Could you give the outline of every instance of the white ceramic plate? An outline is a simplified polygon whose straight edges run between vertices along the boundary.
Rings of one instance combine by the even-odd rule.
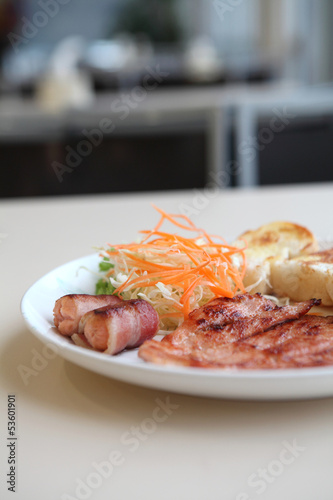
[[[21,307],[22,313],[27,325],[33,334],[64,358],[80,366],[108,377],[143,386],[186,394],[209,397],[240,399],[271,400],[315,398],[333,396],[333,367],[326,367],[303,369],[226,371],[195,368],[167,367],[146,363],[137,356],[137,349],[125,351],[113,357],[74,345],[71,340],[61,336],[53,326],[53,309],[56,299],[68,293],[94,293],[96,276],[87,270],[97,271],[99,258],[94,254],[68,263],[50,272],[39,280],[27,291],[22,300]]]

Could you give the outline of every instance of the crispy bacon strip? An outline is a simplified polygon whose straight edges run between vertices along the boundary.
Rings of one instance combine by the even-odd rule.
[[[159,325],[159,317],[156,311],[147,301],[139,299],[127,300],[113,306],[106,306],[86,313],[81,319],[79,326],[79,333],[83,333],[90,345],[94,348],[112,355],[121,351],[126,348],[132,348],[141,345],[145,340],[150,339],[157,333]]]
[[[79,322],[82,316],[88,312],[94,309],[109,305],[115,305],[120,303],[123,301],[119,297],[111,295],[99,295],[77,294],[69,294],[71,295],[66,295],[60,298],[55,302],[54,312],[54,324],[61,334],[65,336],[71,336],[78,331]]]

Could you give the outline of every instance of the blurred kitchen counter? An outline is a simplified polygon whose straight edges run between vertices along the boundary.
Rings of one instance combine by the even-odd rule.
[[[283,124],[283,115],[300,118],[304,116],[333,115],[333,88],[327,87],[301,88],[293,84],[262,83],[258,84],[239,84],[219,86],[205,86],[182,88],[158,88],[158,82],[162,77],[156,69],[151,71],[146,87],[136,86],[115,92],[104,92],[97,95],[87,105],[77,106],[61,105],[61,100],[55,110],[49,103],[43,103],[30,99],[0,99],[0,143],[10,143],[42,141],[62,141],[69,137],[84,138],[87,134],[91,137],[92,130],[98,129],[103,137],[110,138],[114,136],[153,136],[157,134],[183,133],[199,131],[205,135],[207,142],[204,177],[208,183],[213,177],[215,184],[223,186],[223,175],[229,163],[235,159],[240,173],[237,177],[237,185],[258,185],[258,159],[256,155],[248,154],[240,147],[258,135],[258,120],[262,117],[269,121],[280,119],[279,125]],[[235,148],[234,155],[231,150],[230,137],[231,130],[233,131]]]

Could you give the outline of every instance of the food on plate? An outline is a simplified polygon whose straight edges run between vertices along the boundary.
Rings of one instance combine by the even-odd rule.
[[[274,292],[280,296],[287,296],[296,301],[305,300],[311,297],[321,297],[322,305],[327,306],[333,306],[333,249],[323,251],[312,253],[309,255],[303,255],[289,259],[280,259],[273,262],[271,269],[271,282]]]
[[[295,345],[297,344],[296,339],[299,340],[306,336],[319,344],[321,336],[327,337],[331,342],[330,347],[333,348],[332,341],[332,337],[333,333],[332,329],[329,325],[333,324],[333,316],[322,316],[307,314],[290,322],[281,323],[273,328],[266,331],[264,335],[256,334],[245,339],[246,344],[255,346],[258,348],[263,349],[272,348],[292,340]]]
[[[157,333],[159,325],[159,317],[154,308],[146,301],[141,299],[131,300],[123,300],[116,296],[108,295],[91,295],[80,294],[76,295],[66,295],[57,300],[54,309],[54,324],[62,335],[70,337],[76,345],[103,351],[109,354],[115,354],[126,348],[136,347],[146,340],[151,338]]]
[[[85,314],[81,319],[79,325],[79,334],[83,334],[88,343],[95,349],[106,353],[112,355],[120,352],[126,348],[133,348],[142,344],[145,340],[150,339],[157,333],[159,325],[159,318],[157,313],[153,307],[146,301],[141,299],[120,301],[120,303],[93,310]]]
[[[333,317],[312,316],[307,314],[313,305],[320,305],[320,300],[315,299],[286,306],[279,306],[258,294],[254,295],[245,294],[229,299],[215,300],[190,314],[188,319],[172,333],[165,337],[161,341],[151,340],[143,343],[139,350],[139,356],[144,360],[159,364],[188,366],[208,368],[234,368],[251,369],[260,368],[271,369],[305,367],[333,364]]]
[[[96,308],[108,305],[113,305],[122,301],[119,297],[110,295],[101,295],[97,296],[84,294],[70,294],[62,297],[57,300],[53,311],[54,317],[54,324],[61,334],[67,336],[72,336],[73,334],[78,332],[79,321],[84,314]]]
[[[186,318],[190,311],[216,297],[221,296],[233,297],[237,293],[244,290],[242,281],[246,264],[243,250],[229,245],[221,237],[209,234],[204,230],[195,226],[189,218],[181,214],[169,214],[156,207],[161,219],[152,230],[140,231],[143,235],[140,241],[128,244],[109,245],[99,253],[102,259],[99,264],[100,278],[96,284],[96,296],[72,295],[63,297],[56,302],[54,310],[54,322],[60,333],[71,337],[77,345],[90,347],[114,355],[127,347],[135,347],[156,334],[159,329],[171,331]],[[166,223],[190,233],[187,237],[174,233],[167,233],[161,226]],[[233,264],[232,257],[238,253],[238,268]]]
[[[301,318],[279,325],[259,335],[249,337],[242,342],[238,342],[228,345],[228,349],[225,353],[227,357],[224,364],[224,368],[271,369],[300,368],[333,365],[333,316],[322,317],[307,315]]]
[[[152,230],[141,231],[143,236],[140,241],[127,244],[110,244],[99,252],[102,258],[101,265],[106,268],[97,284],[96,292],[105,291],[106,288],[126,300],[139,298],[148,301],[160,315],[160,330],[172,331],[187,317],[191,310],[203,305],[213,298],[220,296],[232,297],[239,292],[244,292],[243,279],[246,266],[244,250],[227,244],[220,236],[210,235],[204,230],[195,226],[193,222],[185,215],[169,214],[155,206],[160,215],[160,220]],[[164,224],[169,224],[178,233],[165,231]],[[237,265],[232,261],[237,254]],[[186,236],[178,234],[181,229]]]
[[[242,247],[246,241],[245,253],[247,261],[247,266],[243,281],[245,289],[253,293],[259,292],[263,294],[269,294],[275,291],[271,281],[271,273],[272,265],[276,259],[282,258],[287,259],[313,252],[318,249],[318,244],[315,237],[307,228],[290,222],[281,221],[277,221],[262,226],[255,230],[249,230],[240,235],[234,243],[237,246]]]
[[[250,320],[245,324],[248,331],[264,329],[284,321],[290,320],[305,314],[315,305],[319,305],[320,301],[316,299],[312,299],[307,301],[296,303],[292,305],[278,306],[272,301],[258,294],[253,295],[247,294],[239,295],[231,299],[222,298],[213,300],[198,310],[194,310],[190,317],[203,329],[208,329],[219,330],[226,325],[229,324],[238,329],[242,326],[241,320]],[[226,304],[233,302],[231,307]],[[232,314],[230,317],[230,310],[232,310]]]
[[[74,333],[71,337],[71,338],[75,345],[89,349],[93,349],[93,348],[89,343],[85,337],[84,334]]]
[[[319,252],[316,238],[308,229],[293,223],[277,221],[243,233],[231,246],[220,236],[210,234],[197,226],[184,214],[169,214],[154,206],[161,217],[152,230],[144,230],[139,241],[125,244],[109,244],[100,250],[99,277],[96,286],[96,295],[67,295],[57,300],[54,309],[54,323],[62,335],[70,336],[76,345],[93,349],[112,355],[119,353],[125,349],[139,347],[138,354],[144,361],[155,363],[208,368],[282,368],[315,366],[333,364],[333,317],[316,316],[308,314],[312,307],[322,305],[333,305],[333,249]],[[158,331],[167,335],[160,341],[153,338]],[[166,232],[166,224],[170,225],[175,232]]]
[[[229,300],[228,298],[220,297],[212,300],[204,306],[193,311],[190,315],[191,320],[195,320],[201,324],[218,324],[222,326],[233,322],[237,320],[253,317],[263,312],[276,309],[276,304],[271,300],[259,294],[244,294],[235,296],[233,300]]]

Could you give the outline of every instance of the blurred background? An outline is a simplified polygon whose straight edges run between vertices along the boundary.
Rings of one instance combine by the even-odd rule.
[[[124,192],[214,187],[231,188],[249,186],[333,181],[333,1],[326,0],[0,0],[0,198],[12,197]]]

